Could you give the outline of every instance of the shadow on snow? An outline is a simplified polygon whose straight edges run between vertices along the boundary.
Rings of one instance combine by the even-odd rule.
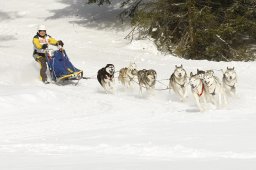
[[[114,0],[111,5],[105,5],[99,6],[96,4],[87,4],[87,1],[83,0],[60,0],[60,2],[68,5],[68,6],[62,9],[52,10],[53,16],[46,18],[49,19],[68,18],[72,18],[73,16],[74,20],[70,22],[76,24],[83,26],[90,27],[91,27],[99,29],[113,29],[120,30],[124,29],[127,25],[127,21],[126,23],[122,23],[119,17],[120,12],[122,12],[122,9],[120,9],[120,0]]]

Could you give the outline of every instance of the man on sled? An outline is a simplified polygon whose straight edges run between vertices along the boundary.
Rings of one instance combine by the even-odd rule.
[[[70,61],[64,49],[63,48],[64,43],[60,40],[57,40],[52,37],[46,33],[46,27],[43,25],[39,25],[37,34],[34,36],[33,41],[34,49],[33,56],[35,59],[40,65],[40,77],[42,81],[46,84],[50,83],[47,79],[47,73],[46,75],[47,67],[47,63],[49,68],[51,74],[51,78],[53,81],[66,80],[80,80],[82,77],[82,71],[74,67]],[[52,50],[48,49],[49,44],[50,45],[57,46],[59,50]]]

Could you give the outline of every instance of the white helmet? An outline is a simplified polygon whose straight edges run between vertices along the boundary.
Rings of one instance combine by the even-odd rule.
[[[39,25],[38,27],[38,31],[42,30],[46,31],[46,26],[44,25]]]

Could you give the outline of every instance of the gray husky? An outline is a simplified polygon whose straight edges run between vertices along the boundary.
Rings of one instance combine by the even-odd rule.
[[[228,68],[227,66],[227,70],[224,72],[223,73],[223,77],[222,81],[223,83],[223,87],[224,91],[227,96],[235,96],[236,92],[237,76],[236,72],[233,66],[233,68]]]
[[[180,97],[181,102],[182,101],[184,101],[187,96],[187,91],[188,79],[187,74],[185,70],[182,65],[180,66],[175,65],[175,69],[170,78],[169,84],[169,88],[174,90],[173,91]]]
[[[132,82],[137,75],[137,67],[135,63],[129,63],[131,64],[127,67],[123,68],[120,69],[118,79],[122,84],[123,86],[130,87],[132,83]]]
[[[206,86],[206,90],[208,93],[208,95],[211,103],[212,102],[215,106],[220,107],[221,107],[223,103],[222,100],[223,98],[225,106],[227,104],[226,95],[224,93],[223,89],[222,84],[218,77],[215,76],[213,71],[211,70],[209,70],[205,72],[204,78],[204,82]]]
[[[140,92],[142,95],[142,89],[143,87],[147,89],[145,90],[154,90],[155,88],[156,79],[157,75],[156,71],[152,69],[148,70],[144,69],[143,70],[139,70],[137,73],[137,75],[139,83],[140,88]]]

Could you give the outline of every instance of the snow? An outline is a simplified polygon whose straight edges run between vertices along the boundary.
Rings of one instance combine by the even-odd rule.
[[[0,2],[0,109],[0,169],[31,170],[43,170],[47,169],[58,170],[84,169],[97,170],[128,170],[173,169],[177,170],[198,169],[227,170],[256,169],[256,149],[256,124],[256,93],[255,62],[218,62],[186,60],[169,55],[164,55],[158,52],[152,42],[148,40],[130,42],[124,39],[130,30],[127,24],[113,23],[118,12],[117,1],[111,6],[99,7],[95,5],[89,6],[85,4],[83,0],[45,0],[40,2],[33,0],[20,1],[16,0],[9,0]],[[48,33],[57,39],[63,40],[68,54],[73,64],[84,71],[86,76],[95,77],[98,70],[109,63],[115,64],[117,70],[128,65],[130,61],[135,61],[139,68],[153,69],[157,71],[159,80],[169,78],[176,65],[182,64],[188,73],[197,69],[214,69],[219,78],[222,73],[216,70],[234,66],[238,74],[237,97],[231,99],[227,107],[216,109],[212,106],[205,112],[199,112],[190,92],[188,101],[181,103],[174,94],[167,91],[156,91],[154,95],[140,94],[136,83],[133,89],[125,89],[116,80],[115,89],[115,94],[105,94],[96,79],[86,80],[81,80],[78,86],[71,85],[59,86],[53,84],[45,85],[39,79],[39,66],[32,57],[32,39],[36,31],[37,24],[46,24],[48,28]],[[156,89],[166,88],[161,84],[157,84]],[[162,82],[168,85],[168,80]]]

